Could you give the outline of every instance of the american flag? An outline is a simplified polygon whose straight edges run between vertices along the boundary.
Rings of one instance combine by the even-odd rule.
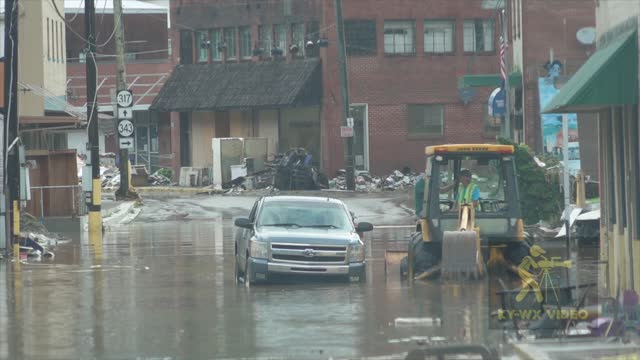
[[[499,57],[500,65],[500,69],[502,81],[502,86],[504,87],[506,80],[506,75],[505,56],[507,51],[508,45],[504,37],[500,35],[500,50]]]

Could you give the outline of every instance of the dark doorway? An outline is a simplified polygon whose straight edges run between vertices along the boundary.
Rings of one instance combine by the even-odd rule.
[[[215,138],[225,138],[230,137],[230,114],[227,110],[223,112],[215,112]]]
[[[190,152],[191,148],[190,144],[191,126],[191,113],[181,112],[179,116],[180,122],[180,159],[182,167],[191,166],[191,154]]]

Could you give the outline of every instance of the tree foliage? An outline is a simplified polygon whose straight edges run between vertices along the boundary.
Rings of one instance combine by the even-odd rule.
[[[500,144],[515,145],[515,157],[522,212],[525,224],[534,224],[542,220],[554,223],[558,221],[562,212],[563,200],[563,196],[556,176],[547,176],[545,169],[541,167],[535,162],[533,152],[525,144],[516,144],[501,137],[498,141]]]

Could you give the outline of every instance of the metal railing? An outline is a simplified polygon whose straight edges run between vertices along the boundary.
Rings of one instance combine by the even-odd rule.
[[[67,214],[60,214],[56,216],[65,216],[74,217],[86,214],[86,205],[82,194],[82,187],[79,185],[58,185],[54,186],[34,186],[30,187],[31,194],[32,196],[30,201],[34,209],[38,209],[33,202],[38,200],[39,208],[39,214],[31,214],[41,219],[44,219],[48,209],[45,208],[45,195],[49,196],[50,200],[52,191],[71,191],[71,195],[70,199],[66,199],[65,203],[71,202],[71,213]],[[35,199],[34,192],[39,193],[39,199]],[[46,204],[49,206],[56,206],[54,205]]]

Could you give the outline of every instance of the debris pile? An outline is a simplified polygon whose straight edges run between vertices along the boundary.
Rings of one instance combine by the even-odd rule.
[[[102,188],[106,190],[114,190],[119,188],[120,182],[120,175],[119,171],[117,167],[113,166],[105,167],[107,166],[100,166],[100,173]]]
[[[410,168],[406,167],[402,170],[404,171],[395,170],[390,174],[384,177],[372,176],[369,172],[363,171],[357,171],[355,175],[355,187],[356,191],[368,192],[383,191],[393,191],[413,187],[415,182],[419,180],[419,175],[412,172]],[[329,181],[329,188],[339,190],[347,190],[346,171],[347,170],[341,169],[336,177]]]
[[[148,181],[149,181],[149,185],[154,186],[168,186],[172,185],[172,182],[170,178],[164,175],[162,169],[160,169],[149,176]]]
[[[21,224],[21,232],[19,237],[20,251],[22,256],[24,257],[38,260],[42,258],[53,258],[54,255],[51,250],[59,243],[67,241],[67,239],[58,234],[50,233],[40,221],[31,215],[22,211],[20,220]]]
[[[313,165],[313,156],[303,148],[295,148],[289,150],[283,154],[279,154],[273,162],[269,166],[273,172],[273,186],[278,189],[283,190],[315,190],[328,188],[329,186],[326,176],[320,172]]]

